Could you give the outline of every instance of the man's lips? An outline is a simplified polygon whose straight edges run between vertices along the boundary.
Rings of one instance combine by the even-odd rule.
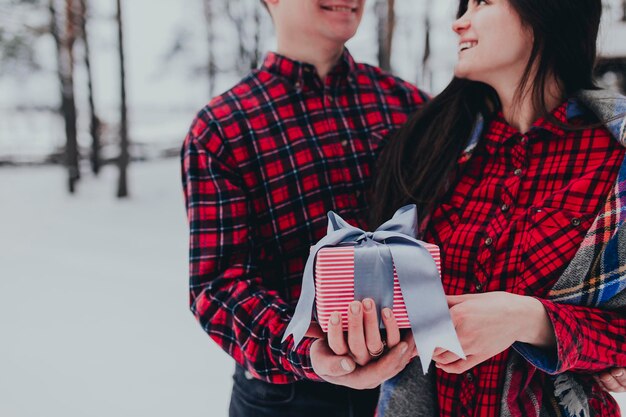
[[[357,11],[357,7],[355,7],[348,5],[322,5],[321,8],[325,10],[335,12],[354,13]]]

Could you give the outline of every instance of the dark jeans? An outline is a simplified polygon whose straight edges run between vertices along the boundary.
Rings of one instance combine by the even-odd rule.
[[[229,417],[373,417],[378,397],[378,389],[360,391],[327,383],[304,381],[281,385],[277,384],[270,384],[260,380],[247,378],[242,367],[237,366],[233,377],[234,382],[229,411]]]

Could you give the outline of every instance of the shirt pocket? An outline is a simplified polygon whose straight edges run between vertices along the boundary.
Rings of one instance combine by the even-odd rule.
[[[596,213],[588,213],[572,210],[544,206],[538,207],[532,206],[529,211],[523,237],[522,258],[522,271],[520,271],[518,285],[520,290],[530,295],[543,296],[547,293],[574,257],[592,223],[596,217]]]

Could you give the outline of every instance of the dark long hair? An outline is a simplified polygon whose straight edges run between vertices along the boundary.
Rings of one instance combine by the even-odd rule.
[[[500,107],[498,96],[493,88],[483,83],[454,78],[442,92],[412,116],[390,141],[380,156],[372,185],[370,218],[372,228],[388,219],[400,206],[410,203],[417,203],[420,219],[428,213],[442,196],[456,163],[467,143],[473,126],[479,114],[488,116]],[[602,9],[601,0],[507,0],[520,17],[523,24],[533,32],[533,42],[530,58],[517,91],[518,99],[528,90],[536,110],[547,114],[545,89],[550,77],[556,77],[566,97],[581,89],[595,89],[592,75],[596,57],[596,42]],[[461,0],[457,16],[462,16],[467,10],[468,0]]]

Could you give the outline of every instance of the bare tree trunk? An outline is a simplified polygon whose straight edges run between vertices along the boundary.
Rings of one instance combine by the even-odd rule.
[[[378,61],[381,68],[387,71],[391,71],[391,58],[393,35],[395,28],[395,0],[377,0],[375,7],[376,14],[378,18]]]
[[[88,14],[87,5],[87,0],[80,0],[80,13],[81,35],[84,47],[84,60],[87,74],[88,88],[88,96],[90,116],[90,133],[92,140],[90,159],[92,172],[96,175],[99,173],[101,164],[100,155],[100,120],[97,116],[95,108],[94,99],[92,76],[90,57],[90,50],[87,32],[87,18]]]
[[[214,97],[215,89],[216,69],[214,51],[214,37],[213,20],[214,14],[213,10],[214,4],[214,0],[203,0],[205,20],[207,25],[207,36],[208,58],[208,71],[209,93],[210,98]]]
[[[261,33],[261,22],[260,7],[256,6],[254,9],[254,33],[253,54],[250,66],[252,70],[258,67],[261,56],[261,47],[260,43]]]
[[[80,178],[79,163],[79,155],[77,139],[77,119],[74,93],[73,70],[73,47],[75,36],[74,24],[75,24],[72,0],[65,0],[63,18],[59,14],[54,0],[50,0],[49,7],[51,18],[51,31],[57,47],[58,73],[61,90],[61,112],[64,118],[66,139],[65,162],[68,172],[68,189],[70,193],[75,193],[76,183]]]
[[[431,22],[430,15],[432,8],[432,0],[427,0],[427,1],[424,13],[424,26],[425,30],[424,37],[424,52],[422,57],[421,68],[422,72],[421,77],[421,81],[420,79],[417,84],[431,92],[433,88],[432,71],[430,67],[430,59],[431,51],[430,42]]]
[[[127,172],[130,158],[129,155],[129,145],[127,119],[126,89],[124,52],[123,45],[123,26],[121,5],[120,0],[116,0],[117,8],[118,42],[119,58],[120,62],[121,104],[120,139],[120,154],[118,158],[119,176],[117,195],[118,198],[128,197]]]
[[[626,22],[626,0],[622,0],[622,21],[625,22]]]
[[[226,13],[234,24],[238,34],[238,43],[237,47],[238,51],[237,60],[237,72],[241,74],[246,73],[249,69],[249,57],[246,45],[246,37],[244,24],[245,20],[245,14],[242,10],[242,5],[241,0],[228,0],[226,3]]]
[[[235,26],[238,36],[237,72],[241,74],[247,73],[251,69],[256,68],[260,59],[260,30],[261,18],[258,4],[250,5],[253,3],[248,0],[228,0],[226,3],[226,13]],[[250,21],[253,21],[252,35],[250,35],[249,30]],[[251,11],[250,7],[253,7],[252,16],[250,15]]]

